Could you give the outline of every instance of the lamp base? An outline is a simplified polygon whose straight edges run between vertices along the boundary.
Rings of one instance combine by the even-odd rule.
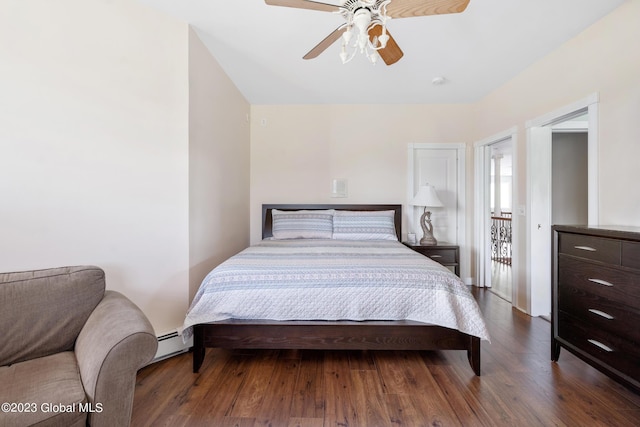
[[[437,245],[437,240],[432,236],[423,236],[425,237],[421,238],[420,243],[421,246],[433,246]]]
[[[420,221],[421,223],[421,227],[423,231],[423,236],[420,241],[420,245],[425,246],[430,246],[437,245],[437,241],[433,235],[433,229],[431,221],[431,213],[425,206],[424,212],[421,217]]]

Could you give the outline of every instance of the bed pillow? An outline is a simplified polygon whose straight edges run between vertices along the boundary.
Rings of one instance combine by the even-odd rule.
[[[341,211],[337,210],[334,215],[333,220],[333,239],[348,240],[398,240],[395,231],[395,223],[394,221],[395,211],[391,210],[385,211]]]
[[[315,211],[311,210],[284,211],[272,209],[272,233],[273,239],[331,239],[333,231],[333,210],[319,210]]]

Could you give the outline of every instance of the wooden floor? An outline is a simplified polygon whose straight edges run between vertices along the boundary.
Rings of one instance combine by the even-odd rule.
[[[491,291],[507,301],[512,301],[512,283],[513,277],[511,265],[495,261],[491,261]]]
[[[176,426],[341,426],[394,426],[640,426],[640,396],[619,385],[564,350],[558,363],[551,363],[549,345],[550,328],[548,322],[538,318],[531,318],[511,308],[509,303],[488,291],[474,290],[488,324],[493,342],[482,342],[482,377],[474,376],[463,351],[416,352],[253,351],[209,350],[199,375],[191,373],[191,354],[184,354],[146,367],[138,373],[131,426],[169,425]]]

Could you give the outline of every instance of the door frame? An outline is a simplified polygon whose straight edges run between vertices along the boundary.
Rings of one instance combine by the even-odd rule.
[[[460,249],[460,277],[464,280],[466,284],[471,284],[470,267],[470,249],[466,242],[466,151],[467,145],[464,143],[408,143],[408,156],[407,195],[406,202],[403,208],[409,229],[415,230],[416,226],[413,216],[408,213],[413,211],[413,206],[409,204],[418,190],[414,187],[414,154],[415,150],[424,149],[432,150],[453,149],[457,152],[457,220],[457,242],[451,242],[457,244]]]
[[[599,96],[597,92],[583,99],[550,112],[526,122],[527,148],[527,153],[531,153],[534,149],[533,128],[548,127],[565,120],[582,111],[586,111],[588,115],[588,219],[589,225],[598,224],[599,218],[598,169],[598,110]],[[533,240],[536,234],[532,227],[539,222],[532,219],[532,183],[538,173],[544,172],[533,168],[528,154],[527,159],[527,179],[526,183],[527,201],[526,230],[526,288],[528,305],[527,312],[532,316],[545,316],[550,315],[544,307],[550,306],[550,301],[537,301],[533,287],[532,272],[536,266],[532,264],[532,249],[534,245]],[[549,272],[549,283],[536,283],[536,286],[550,286],[551,280],[551,273]],[[547,256],[551,257],[551,246],[549,245]],[[550,165],[545,169],[549,174],[551,170]],[[549,194],[549,205],[551,204],[551,194]],[[551,217],[547,221],[551,223]]]
[[[518,241],[519,235],[518,231],[519,217],[516,198],[518,185],[518,151],[517,136],[518,128],[515,126],[474,143],[475,178],[474,183],[474,205],[476,209],[474,220],[476,251],[475,263],[476,267],[475,281],[478,287],[487,287],[486,278],[491,270],[491,243],[490,228],[491,224],[490,211],[490,159],[491,145],[507,140],[511,140],[512,164],[512,264],[512,278],[516,278],[519,266],[518,257]],[[518,287],[512,282],[512,305],[516,305],[518,300]]]

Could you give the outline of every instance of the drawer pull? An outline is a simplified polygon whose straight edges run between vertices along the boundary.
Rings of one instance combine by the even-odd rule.
[[[614,319],[614,317],[605,312],[595,309],[588,309],[588,311],[592,313],[607,319],[610,320]]]
[[[588,280],[594,283],[599,284],[605,286],[611,287],[615,286],[611,283],[600,279],[595,279],[589,278]]]
[[[598,341],[592,339],[588,339],[588,342],[608,352],[613,352],[614,350],[606,345]]]
[[[594,252],[597,250],[595,248],[588,246],[574,246],[575,250],[576,249],[587,251]]]
[[[442,256],[440,255],[431,255],[430,258],[442,258]]]

